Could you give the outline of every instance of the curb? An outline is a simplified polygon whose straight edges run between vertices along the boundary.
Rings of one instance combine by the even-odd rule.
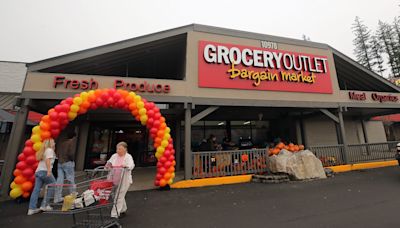
[[[185,180],[177,182],[171,185],[171,188],[188,188],[199,187],[212,186],[228,184],[246,183],[251,181],[252,175],[252,174],[248,175],[244,175],[234,176],[222,177],[208,178],[192,180]]]
[[[398,166],[399,164],[397,160],[392,160],[388,161],[371,162],[365,163],[359,163],[350,165],[346,165],[334,166],[326,167],[324,168],[329,168],[333,170],[336,173],[353,171],[358,170],[369,169],[385,167],[392,166]]]
[[[228,184],[246,183],[251,181],[252,178],[252,174],[248,175],[243,175],[235,176],[221,177],[209,178],[190,180],[185,180],[174,183],[170,187],[175,189],[184,188],[192,188],[199,187],[214,186]],[[358,170],[378,168],[392,166],[398,166],[399,164],[397,160],[392,160],[388,161],[382,161],[376,162],[360,163],[349,165],[345,165],[325,167],[332,169],[336,173],[353,171]]]

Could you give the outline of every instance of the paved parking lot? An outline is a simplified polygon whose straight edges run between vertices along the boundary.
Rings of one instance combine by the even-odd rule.
[[[400,200],[398,196],[400,192],[400,167],[389,167],[385,168],[339,174],[332,178],[325,180],[298,182],[293,182],[282,184],[259,184],[253,183],[189,189],[177,189],[169,191],[160,191],[154,190],[131,192],[127,194],[128,213],[121,221],[124,227],[267,227],[387,227],[399,227],[400,223],[399,215],[400,207]],[[54,216],[43,214],[31,216],[26,216],[27,202],[19,204],[10,201],[1,203],[0,210],[0,227],[27,228],[42,225],[61,228],[70,226],[72,220],[68,217]]]

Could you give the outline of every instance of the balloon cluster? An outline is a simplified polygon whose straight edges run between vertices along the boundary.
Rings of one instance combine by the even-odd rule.
[[[161,115],[160,110],[153,102],[149,102],[133,92],[129,92],[124,90],[106,89],[99,89],[81,93],[63,100],[53,108],[49,110],[47,114],[42,117],[39,125],[33,127],[31,137],[25,142],[25,146],[22,152],[18,156],[18,162],[13,173],[15,177],[11,185],[10,197],[14,198],[21,197],[28,198],[34,186],[35,180],[34,174],[38,164],[36,157],[36,152],[40,150],[43,140],[51,138],[56,139],[62,130],[79,115],[84,114],[89,110],[94,110],[100,108],[111,108],[122,109],[131,112],[135,119],[148,128],[153,139],[156,150],[157,164],[157,171],[155,185],[163,187],[168,184],[172,184],[175,176],[175,151],[173,147],[173,141],[170,134],[170,128],[167,126],[165,118]]]

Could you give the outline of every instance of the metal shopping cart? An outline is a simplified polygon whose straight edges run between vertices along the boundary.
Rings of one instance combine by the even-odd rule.
[[[104,168],[106,167],[100,167],[90,170],[85,170],[84,180],[73,185],[69,184],[50,184],[46,186],[44,195],[46,202],[46,209],[45,213],[61,215],[68,215],[72,216],[73,223],[73,227],[86,227],[91,228],[104,227],[122,227],[117,218],[111,218],[111,210],[116,210],[115,203],[119,196],[120,185],[125,173],[125,169],[120,167]]]

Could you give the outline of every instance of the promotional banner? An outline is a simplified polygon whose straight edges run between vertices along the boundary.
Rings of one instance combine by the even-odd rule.
[[[253,90],[282,91],[316,93],[321,93],[332,94],[332,86],[327,56],[323,56],[258,47],[254,47],[219,43],[204,41],[199,41],[198,58],[198,71],[199,87],[212,88],[227,88]]]

